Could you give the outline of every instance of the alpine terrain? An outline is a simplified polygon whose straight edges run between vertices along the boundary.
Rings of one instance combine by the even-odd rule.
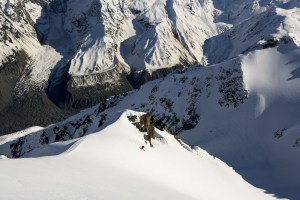
[[[300,0],[84,0],[0,0],[0,136],[0,172],[0,193],[3,199],[185,199],[300,199]]]

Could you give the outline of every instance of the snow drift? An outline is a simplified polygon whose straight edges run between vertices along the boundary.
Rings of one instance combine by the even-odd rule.
[[[40,157],[58,148],[47,146],[35,149],[27,155],[27,159],[0,159],[1,180],[0,187],[1,197],[8,200],[17,198],[28,199],[127,199],[256,199],[275,199],[246,182],[233,170],[221,161],[213,157],[198,147],[191,148],[185,144],[177,140],[167,132],[155,129],[155,137],[152,141],[154,148],[145,143],[144,135],[128,120],[128,116],[135,116],[139,118],[142,114],[131,111],[112,114],[115,121],[108,122],[107,127],[101,131],[91,134],[73,142],[74,143],[68,150],[64,150],[62,154],[51,157]],[[59,142],[56,146],[69,146],[69,142]],[[140,145],[146,145],[145,150],[140,149]]]

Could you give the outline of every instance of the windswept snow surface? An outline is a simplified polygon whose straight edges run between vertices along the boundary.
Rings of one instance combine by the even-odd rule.
[[[8,142],[25,136],[32,133],[33,132],[34,132],[44,129],[41,127],[30,127],[30,128],[14,133],[8,135],[2,136],[0,138],[0,145],[4,144]]]
[[[158,137],[153,141],[153,148],[145,144],[144,133],[139,132],[137,128],[129,122],[127,115],[141,115],[132,111],[127,111],[123,113],[116,113],[116,121],[108,126],[103,130],[80,139],[62,154],[51,157],[41,157],[7,160],[3,155],[0,159],[0,187],[1,199],[10,200],[20,199],[25,200],[61,200],[69,199],[78,200],[87,199],[91,200],[140,199],[148,200],[159,199],[186,200],[198,199],[213,200],[217,199],[246,200],[259,200],[276,199],[245,182],[234,170],[218,159],[214,158],[206,152],[199,148],[192,149],[188,147],[184,148],[174,137],[166,132],[155,130]],[[31,152],[30,155],[46,155],[57,148],[49,147],[47,151],[43,149],[37,149]],[[69,146],[70,142],[64,142],[56,145]],[[146,146],[144,151],[140,149],[141,144]]]

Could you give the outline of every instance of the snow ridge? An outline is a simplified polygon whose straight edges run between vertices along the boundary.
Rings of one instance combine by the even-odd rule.
[[[46,145],[42,148],[32,150],[27,156],[36,158],[34,159],[22,159],[10,160],[4,156],[0,156],[0,163],[1,175],[0,192],[5,199],[13,199],[21,193],[23,199],[39,199],[46,194],[48,199],[63,199],[67,197],[74,199],[88,198],[95,199],[116,199],[120,198],[137,199],[141,198],[146,199],[218,199],[222,198],[239,199],[275,199],[275,198],[252,186],[241,178],[234,170],[221,161],[214,158],[206,152],[198,147],[191,148],[187,145],[178,141],[169,133],[155,129],[155,137],[152,141],[153,147],[146,143],[144,134],[131,124],[128,118],[133,116],[140,118],[144,114],[128,110],[122,113],[110,113],[115,119],[110,122],[106,128],[101,131],[98,130],[73,143],[63,142]],[[32,194],[25,183],[34,179],[33,183],[29,187],[34,187],[38,191]],[[62,149],[63,154],[50,157],[39,157],[51,154],[58,154],[57,149]],[[23,187],[14,186],[16,179]],[[144,150],[140,149],[140,145],[144,145]],[[199,191],[199,186],[206,189]]]

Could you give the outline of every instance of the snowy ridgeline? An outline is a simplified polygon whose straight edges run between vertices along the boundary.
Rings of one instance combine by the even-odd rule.
[[[299,177],[297,172],[300,166],[299,158],[300,116],[299,112],[300,96],[299,90],[300,84],[299,78],[300,54],[299,49],[290,43],[279,43],[279,47],[257,50],[250,54],[208,67],[193,67],[181,72],[174,73],[164,78],[147,83],[138,90],[121,96],[112,97],[105,102],[84,111],[64,121],[30,133],[26,136],[20,138],[8,136],[0,138],[0,153],[10,157],[30,157],[36,148],[50,148],[53,142],[69,141],[69,145],[73,144],[72,140],[102,130],[114,121],[114,112],[130,109],[151,113],[153,124],[158,128],[167,130],[171,133],[176,135],[190,145],[198,145],[236,169],[246,180],[257,187],[262,188],[281,197],[288,197],[292,199],[299,197]],[[61,148],[54,145],[59,153]]]
[[[10,157],[16,158],[20,157],[36,148],[49,143],[65,141],[82,137],[97,130],[97,131],[105,127],[105,122],[111,118],[111,114],[119,110],[124,110],[130,108],[151,113],[153,122],[155,126],[161,129],[166,129],[173,134],[177,135],[184,131],[190,130],[196,127],[202,118],[199,108],[201,100],[208,101],[217,99],[215,106],[221,108],[236,108],[242,104],[248,97],[248,92],[244,87],[242,70],[239,58],[226,63],[210,68],[193,67],[185,72],[174,73],[165,79],[155,81],[145,85],[140,90],[131,92],[127,94],[113,97],[94,107],[81,112],[81,113],[57,124],[51,125],[43,129],[30,129],[11,135],[0,138],[0,153],[4,154]]]
[[[295,47],[300,46],[300,22],[299,24],[300,17],[299,10],[300,12],[299,6],[288,10],[275,7],[266,10],[236,25],[230,29],[214,37],[210,38],[205,42],[204,51],[209,63],[216,63],[233,58],[241,54],[246,54],[255,50],[275,47],[282,43],[286,44],[290,43],[294,45]]]
[[[31,200],[47,198],[48,199],[149,199],[176,199],[180,200],[199,199],[255,199],[259,200],[274,199],[271,195],[267,195],[261,190],[254,187],[245,181],[234,170],[218,159],[213,157],[198,147],[192,148],[165,131],[153,129],[153,136],[151,140],[152,147],[145,140],[147,133],[140,132],[136,126],[140,127],[144,125],[141,121],[144,114],[131,111],[111,113],[111,117],[104,123],[107,127],[101,131],[94,127],[95,132],[80,139],[52,144],[45,145],[24,155],[31,158],[17,159],[8,159],[4,156],[0,157],[1,182],[0,187],[1,198],[8,200],[19,198]],[[42,157],[52,155],[52,157]]]

